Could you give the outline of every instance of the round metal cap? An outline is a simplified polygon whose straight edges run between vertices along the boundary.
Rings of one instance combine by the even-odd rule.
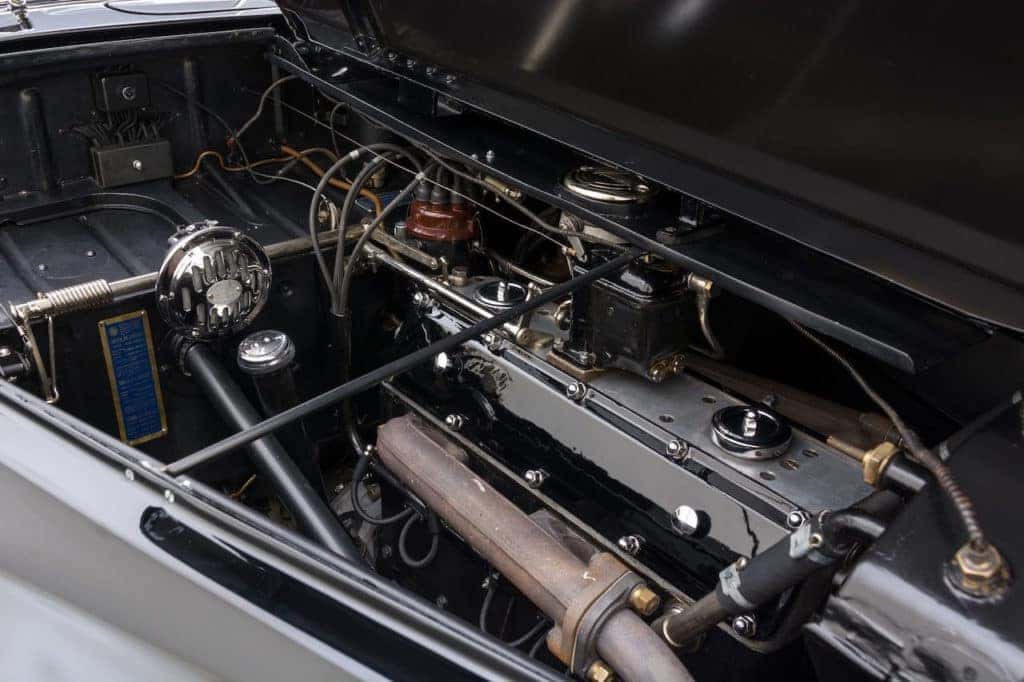
[[[239,368],[244,372],[251,375],[264,375],[278,370],[288,366],[294,360],[296,349],[288,334],[274,330],[266,330],[253,333],[246,337],[239,345],[237,359]]]
[[[527,297],[527,289],[522,285],[515,282],[500,280],[486,283],[477,290],[475,297],[477,301],[491,308],[509,308],[524,302]]]
[[[607,203],[630,203],[646,201],[652,194],[652,187],[638,176],[622,169],[592,165],[583,165],[572,170],[563,179],[563,186],[570,192],[585,199]]]
[[[779,456],[788,448],[792,437],[792,429],[776,413],[764,407],[736,405],[717,410],[712,419],[712,440],[722,449],[732,455],[746,459],[767,459]]]

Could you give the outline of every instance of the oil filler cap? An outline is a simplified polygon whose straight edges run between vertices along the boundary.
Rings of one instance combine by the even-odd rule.
[[[792,437],[792,431],[789,425],[776,413],[762,406],[748,405],[735,405],[718,410],[712,417],[712,440],[724,451],[739,458],[755,460],[769,459],[779,456],[789,447]]]
[[[269,374],[287,367],[294,361],[296,351],[295,346],[289,336],[282,332],[275,330],[256,331],[248,336],[239,344],[237,359],[239,368],[248,375],[259,376]]]

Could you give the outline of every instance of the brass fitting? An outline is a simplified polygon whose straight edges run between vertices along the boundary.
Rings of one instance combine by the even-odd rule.
[[[615,673],[603,662],[599,660],[593,662],[587,670],[586,676],[587,682],[613,682],[616,678]]]
[[[886,468],[899,450],[898,446],[888,441],[884,441],[865,452],[862,460],[864,481],[870,485],[877,487]]]
[[[645,585],[639,585],[631,591],[629,598],[629,603],[632,609],[644,617],[648,617],[654,614],[660,606],[661,601],[659,596],[653,591]]]
[[[951,562],[950,580],[956,588],[973,597],[987,599],[1000,597],[1009,586],[1011,578],[1008,565],[994,545],[986,544],[979,549],[968,541],[957,551]]]

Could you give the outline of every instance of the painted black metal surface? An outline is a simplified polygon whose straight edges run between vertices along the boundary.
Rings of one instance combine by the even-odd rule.
[[[828,601],[822,621],[809,627],[812,637],[841,655],[841,664],[826,656],[818,659],[822,676],[828,679],[853,679],[852,671],[861,670],[868,678],[887,679],[894,677],[957,680],[1018,680],[1024,673],[1024,588],[1021,583],[1024,549],[1017,513],[1007,501],[1019,498],[1024,481],[1020,465],[1023,449],[1019,405],[1015,405],[991,426],[963,443],[953,454],[950,463],[964,489],[972,496],[987,534],[1011,565],[1017,581],[1001,601],[985,603],[954,592],[946,582],[943,567],[964,540],[960,523],[947,500],[932,483],[906,506],[884,535],[857,563],[837,595]]]
[[[393,632],[237,548],[217,542],[188,527],[164,509],[151,506],[142,516],[140,526],[143,534],[164,551],[247,600],[329,645],[349,655],[390,679],[415,679],[427,674],[453,680],[480,679],[429,649],[398,636]]]

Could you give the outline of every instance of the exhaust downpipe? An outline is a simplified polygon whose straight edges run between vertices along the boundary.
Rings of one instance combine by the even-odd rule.
[[[467,455],[460,447],[417,418],[409,415],[389,421],[379,428],[377,446],[382,463],[556,624],[546,640],[551,652],[581,678],[598,677],[589,673],[610,668],[631,682],[692,680],[676,655],[634,611],[650,616],[658,606],[658,598],[636,575],[611,554],[594,550],[567,526],[546,514],[535,519],[525,514],[466,466]]]

